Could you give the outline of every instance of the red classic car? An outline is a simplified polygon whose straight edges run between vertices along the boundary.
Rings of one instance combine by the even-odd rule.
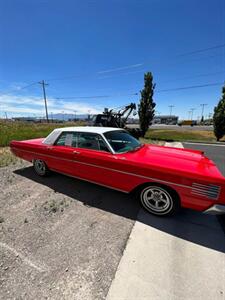
[[[211,160],[204,156],[203,152],[193,150],[142,144],[124,130],[114,128],[96,127],[68,127],[56,129],[45,138],[20,141],[14,141],[10,142],[11,151],[17,156],[33,163],[34,169],[39,176],[46,176],[51,170],[127,193],[135,192],[138,196],[142,205],[148,212],[161,216],[175,213],[181,206],[209,213],[225,213],[225,179]]]

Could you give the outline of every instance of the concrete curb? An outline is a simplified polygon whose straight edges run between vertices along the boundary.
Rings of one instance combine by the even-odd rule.
[[[168,147],[183,148],[183,146],[181,142],[166,142],[164,146]]]

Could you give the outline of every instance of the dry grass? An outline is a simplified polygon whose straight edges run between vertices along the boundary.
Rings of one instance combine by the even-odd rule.
[[[149,139],[161,141],[188,141],[209,142],[215,142],[216,138],[213,132],[213,131],[190,130],[180,131],[182,130],[175,130],[155,129],[149,129],[145,136],[146,139]],[[225,136],[224,138],[220,140],[224,142]]]
[[[162,146],[165,144],[165,141],[158,140],[154,140],[143,138],[141,138],[139,139],[141,143],[150,144],[156,144]]]
[[[4,147],[0,148],[0,167],[4,167],[12,164],[16,164],[17,162],[21,162],[22,160],[13,155],[10,150],[9,147],[5,147],[3,148]]]
[[[71,123],[37,123],[12,122],[0,121],[0,146],[8,146],[11,140],[23,140],[35,138],[46,137],[53,129],[61,127],[72,126],[79,126],[84,125],[84,122],[79,121]]]

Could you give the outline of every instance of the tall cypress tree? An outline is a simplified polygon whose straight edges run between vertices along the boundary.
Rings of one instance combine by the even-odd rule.
[[[154,109],[156,105],[154,101],[153,100],[155,85],[153,82],[153,76],[151,72],[148,72],[144,74],[144,86],[143,90],[140,91],[141,95],[140,103],[139,106],[138,110],[139,120],[142,138],[145,134],[148,129],[148,128],[150,124],[151,126],[155,111]]]
[[[225,134],[225,83],[222,89],[222,97],[218,104],[214,109],[213,121],[214,125],[214,133],[218,142]]]

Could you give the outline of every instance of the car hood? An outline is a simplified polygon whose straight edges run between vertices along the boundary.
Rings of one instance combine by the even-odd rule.
[[[127,154],[127,159],[138,162],[140,164],[148,165],[152,168],[156,168],[157,170],[162,169],[181,175],[182,172],[187,175],[190,174],[198,174],[205,177],[212,177],[224,180],[224,178],[220,172],[217,168],[214,162],[209,159],[205,156],[203,151],[179,148],[159,146],[155,145],[146,145],[138,150],[134,152]]]

